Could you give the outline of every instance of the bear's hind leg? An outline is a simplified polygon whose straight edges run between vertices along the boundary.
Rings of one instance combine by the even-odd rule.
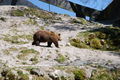
[[[38,41],[36,41],[35,44],[36,46],[40,46],[40,42]]]
[[[52,42],[47,42],[48,45],[46,46],[51,47]]]

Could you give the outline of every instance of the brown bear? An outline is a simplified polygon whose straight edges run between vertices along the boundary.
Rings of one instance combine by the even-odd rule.
[[[34,45],[39,46],[40,44],[40,42],[47,42],[48,45],[46,46],[51,47],[51,45],[53,42],[55,46],[59,48],[58,41],[62,40],[60,38],[60,34],[55,33],[51,31],[40,30],[38,31],[33,35],[33,38],[34,42],[33,40],[32,45]]]

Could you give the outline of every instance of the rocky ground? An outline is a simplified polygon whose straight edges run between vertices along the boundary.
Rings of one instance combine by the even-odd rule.
[[[86,20],[79,19],[79,23],[73,23],[75,22],[73,21],[78,19],[74,17],[70,17],[66,15],[52,14],[53,13],[49,14],[50,13],[43,11],[48,15],[56,17],[53,19],[49,19],[38,17],[34,15],[30,15],[16,16],[11,13],[12,10],[20,9],[21,10],[28,7],[19,6],[17,7],[12,6],[0,6],[0,61],[1,71],[0,69],[1,75],[1,80],[3,80],[7,77],[7,80],[12,80],[8,73],[10,72],[8,71],[12,71],[12,77],[13,77],[17,80],[17,79],[22,80],[75,80],[82,80],[90,78],[92,74],[92,71],[97,69],[98,67],[102,67],[106,69],[119,69],[120,67],[120,58],[119,53],[117,53],[113,51],[104,51],[89,49],[77,48],[70,45],[69,40],[72,37],[76,37],[77,33],[97,28],[101,27],[105,27],[105,25],[98,23],[93,22],[95,23],[84,21]],[[61,39],[63,40],[59,42],[60,48],[56,48],[53,43],[51,47],[43,47],[48,44],[44,43],[41,43],[42,46],[35,46],[31,45],[33,40],[32,37],[34,33],[41,29],[42,29],[56,32],[61,34]],[[75,69],[84,70],[85,74],[85,77],[83,76],[78,79],[75,76]],[[21,71],[21,74],[27,74],[28,76],[24,75],[24,78],[23,76],[15,77],[17,74],[18,76]],[[103,80],[114,80],[116,79],[101,79]],[[4,75],[2,74],[4,71]],[[120,76],[116,78],[120,78]]]

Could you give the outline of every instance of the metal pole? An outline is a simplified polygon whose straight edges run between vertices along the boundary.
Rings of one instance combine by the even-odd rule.
[[[49,13],[50,11],[50,0],[49,1]]]

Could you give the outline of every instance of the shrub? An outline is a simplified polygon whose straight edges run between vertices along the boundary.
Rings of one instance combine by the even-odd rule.
[[[42,76],[33,76],[32,80],[50,80]]]
[[[24,11],[25,15],[29,15],[27,14],[38,17],[39,18],[45,19],[45,20],[49,19],[53,19],[54,18],[52,13],[43,11],[38,9],[32,8],[26,8],[28,9],[24,9]]]
[[[95,38],[96,39],[92,39],[90,42],[90,46],[93,48],[97,49],[101,49],[102,47],[101,43],[99,39]]]
[[[98,38],[103,39],[105,39],[107,37],[105,33],[99,32],[94,33],[96,34]]]
[[[57,58],[58,59],[54,59],[60,63],[64,62],[66,59],[66,57],[60,54],[59,54]]]
[[[70,39],[70,44],[73,46],[80,48],[91,48],[96,49],[107,50],[118,51],[119,53],[120,49],[120,44],[119,46],[120,42],[120,35],[119,37],[120,33],[120,28],[118,27],[106,27],[104,28],[99,28],[92,30],[78,33],[77,37],[76,35],[77,38]],[[77,39],[78,38],[80,39]]]
[[[96,35],[94,33],[90,33],[89,35],[88,33],[88,39],[90,40],[96,38]]]
[[[76,69],[78,70],[74,70],[73,73],[75,76],[75,80],[85,80],[86,76],[85,71],[81,69]]]
[[[19,52],[22,53],[17,56],[20,60],[21,59],[25,60],[26,59],[26,55],[27,56],[30,54],[35,54],[35,55],[39,53],[39,52],[33,49],[24,49]]]
[[[38,25],[37,21],[34,19],[28,19],[27,21],[23,22],[24,24],[31,25]]]
[[[34,57],[29,60],[32,61],[33,65],[34,64],[38,63],[38,59],[37,56]]]
[[[88,46],[83,42],[78,39],[71,39],[70,42],[71,45],[79,48],[89,48],[89,46]]]
[[[72,23],[79,23],[81,22],[76,19],[72,19],[71,22]]]
[[[83,18],[79,18],[81,24],[85,25],[86,23],[87,25],[87,20],[86,20]]]
[[[19,80],[29,80],[29,76],[26,74],[22,74],[21,73],[20,78]]]
[[[12,10],[11,12],[11,16],[24,16],[24,12],[18,9],[16,10]]]
[[[55,19],[54,15],[53,17],[54,14],[49,12],[45,12],[45,11],[33,8],[23,8],[25,9],[20,10],[22,9],[13,10],[9,13],[13,16],[21,16],[34,17],[32,16],[36,17],[41,18],[45,20],[49,19],[53,19],[54,18]]]
[[[120,75],[120,69],[113,69],[112,71],[107,69],[101,68],[96,70],[95,69],[92,73],[92,77],[88,80],[118,80]]]
[[[0,17],[0,20],[5,22],[6,20],[6,18],[2,17]]]
[[[29,41],[32,40],[32,35],[16,35],[12,36],[8,35],[4,35],[4,36],[3,40],[14,44],[23,44],[28,43],[28,41],[24,41],[24,39],[29,40]],[[21,39],[23,40],[20,40]]]
[[[5,77],[5,80],[7,79],[10,80],[16,80],[16,78],[15,74],[12,74],[14,73],[10,70],[3,70],[5,71],[1,72],[2,76]]]

